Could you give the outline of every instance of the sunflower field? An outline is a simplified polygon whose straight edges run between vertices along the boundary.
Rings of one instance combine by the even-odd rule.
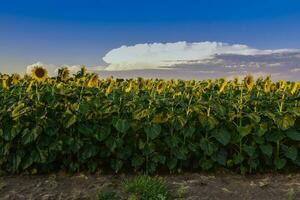
[[[270,77],[254,79],[250,74],[241,80],[237,78],[230,80],[222,79],[197,81],[193,80],[125,79],[101,78],[83,68],[77,74],[71,75],[67,68],[59,69],[57,77],[48,77],[47,72],[43,67],[35,67],[30,75],[21,76],[17,74],[8,75],[0,73],[0,171],[7,174],[28,173],[44,173],[62,170],[72,173],[82,171],[94,172],[98,170],[128,171],[153,173],[163,171],[175,172],[224,168],[243,173],[250,173],[271,170],[286,170],[300,168],[300,82],[281,81],[273,82]]]

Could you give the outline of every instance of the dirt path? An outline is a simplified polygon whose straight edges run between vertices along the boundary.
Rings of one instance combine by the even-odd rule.
[[[300,174],[280,175],[271,174],[248,176],[242,176],[235,174],[203,174],[196,173],[192,174],[174,175],[165,176],[176,199],[189,199],[194,200],[198,199],[209,200],[217,199],[228,200],[252,199],[259,200],[300,199]],[[98,191],[115,191],[123,195],[121,184],[123,180],[130,177],[122,175],[85,175],[81,174],[73,176],[54,174],[53,175],[35,176],[8,176],[0,177],[0,199],[37,199],[41,200],[56,199],[96,199]]]

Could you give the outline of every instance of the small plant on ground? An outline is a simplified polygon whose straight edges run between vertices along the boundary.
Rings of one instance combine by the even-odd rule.
[[[116,192],[108,191],[103,192],[105,191],[101,192],[98,194],[98,200],[119,200],[121,199]]]
[[[288,189],[288,195],[287,199],[289,200],[293,200],[297,198],[294,197],[296,197],[295,192],[293,188],[289,188],[291,189]]]
[[[180,185],[177,190],[177,196],[179,199],[183,199],[186,194],[188,191],[189,187],[184,184],[180,184]]]
[[[171,195],[169,191],[169,189],[166,182],[163,178],[159,177],[152,177],[144,175],[135,178],[131,180],[127,180],[123,183],[123,187],[125,191],[125,192],[129,193],[130,197],[130,199],[149,200],[166,200],[171,199]]]

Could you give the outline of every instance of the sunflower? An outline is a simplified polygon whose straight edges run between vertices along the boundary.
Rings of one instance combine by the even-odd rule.
[[[196,82],[195,80],[191,80],[190,84],[192,85],[190,86],[193,86],[197,83]]]
[[[247,75],[244,79],[244,83],[245,87],[249,90],[248,91],[252,90],[252,89],[254,85],[254,80],[253,76],[249,75]]]
[[[204,88],[205,89],[209,89],[213,86],[213,82],[212,84],[211,80],[206,81],[204,83],[206,84]]]
[[[11,78],[11,83],[14,85],[18,84],[21,78],[19,74],[13,74]]]
[[[128,85],[126,89],[125,90],[126,93],[129,93],[132,89],[134,87],[134,83],[133,80],[131,80]]]
[[[93,74],[89,80],[87,86],[90,87],[97,87],[98,85],[98,75],[94,74]]]
[[[221,86],[218,92],[221,93],[223,93],[228,82],[225,80],[224,81]]]
[[[259,76],[256,81],[256,85],[261,85],[262,84],[264,80],[263,76]]]
[[[8,88],[9,84],[8,79],[9,81],[9,76],[7,74],[3,74],[5,75],[2,75],[1,80],[2,78],[2,87],[4,88]]]
[[[157,88],[156,88],[158,93],[160,94],[163,90],[164,86],[164,82],[162,81],[161,80],[157,86]]]
[[[46,80],[48,76],[48,73],[46,69],[40,66],[37,66],[33,68],[32,71],[31,76],[36,80],[39,82],[42,82]]]
[[[280,90],[284,90],[286,86],[286,81],[284,80],[280,80],[278,83],[278,89]]]
[[[275,83],[272,83],[271,86],[271,91],[276,91],[277,88]]]
[[[85,78],[85,77],[88,73],[87,72],[87,68],[85,66],[81,66],[80,70],[76,73],[75,78],[79,79],[80,78]]]
[[[48,84],[52,84],[56,81],[52,78],[48,79],[47,78],[47,82]]]
[[[69,79],[70,71],[67,67],[64,67],[58,70],[58,75],[59,79],[64,81]]]
[[[113,90],[114,83],[113,80],[107,88],[105,92],[105,95],[108,96]]]
[[[139,89],[142,90],[144,89],[145,85],[145,83],[143,79],[139,81]]]
[[[239,77],[234,77],[233,82],[234,85],[238,85],[239,83]]]
[[[272,82],[270,81],[266,81],[264,85],[264,92],[269,93],[271,90]]]
[[[295,82],[293,82],[290,92],[293,96],[297,91],[299,86],[299,83]]]
[[[173,98],[177,97],[178,96],[182,95],[182,92],[181,91],[177,91],[173,94]]]

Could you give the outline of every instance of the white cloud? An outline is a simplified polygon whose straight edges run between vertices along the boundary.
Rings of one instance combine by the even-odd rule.
[[[300,68],[294,68],[289,71],[291,72],[300,72]]]
[[[282,65],[282,63],[271,63],[267,65],[270,67],[277,67]]]
[[[104,69],[109,71],[126,70],[153,69],[158,69],[162,67],[169,67],[177,65],[196,63],[205,63],[209,59],[213,59],[217,55],[226,55],[230,54],[247,56],[252,55],[266,55],[278,53],[295,52],[299,52],[299,50],[293,49],[260,50],[258,49],[252,48],[246,45],[236,44],[231,45],[226,43],[218,42],[198,42],[190,43],[183,41],[179,42],[171,43],[152,43],[138,44],[131,46],[123,46],[113,49],[106,54],[102,59],[109,65]]]
[[[100,66],[95,65],[87,67],[88,71],[99,73],[100,77],[106,77],[112,75],[119,77],[151,77],[170,78],[174,77],[187,79],[192,78],[200,79],[215,78],[226,76],[253,74],[256,76],[261,75],[272,75],[275,79],[283,78],[291,80],[299,80],[298,72],[300,72],[300,69],[294,67],[300,62],[300,49],[285,49],[263,50],[252,48],[246,45],[235,44],[231,45],[226,43],[216,42],[199,42],[195,43],[179,42],[173,43],[163,43],[141,44],[130,46],[122,46],[119,48],[113,49],[106,54],[103,59],[107,64]],[[59,67],[68,67],[73,75],[80,70],[81,65],[61,65],[45,64],[40,61],[31,65],[27,66],[27,73],[31,73],[32,68],[38,65],[47,68],[50,76],[56,76]]]

